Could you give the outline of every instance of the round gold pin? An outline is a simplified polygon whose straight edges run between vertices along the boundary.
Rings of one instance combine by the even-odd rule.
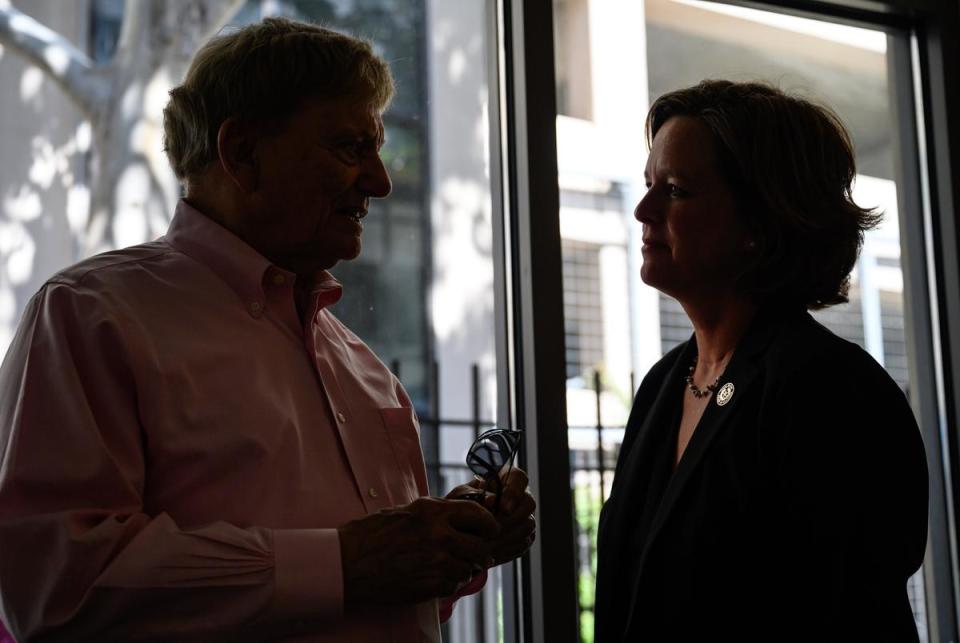
[[[721,387],[717,393],[716,400],[717,405],[722,407],[728,403],[732,398],[736,388],[732,382],[728,382]]]

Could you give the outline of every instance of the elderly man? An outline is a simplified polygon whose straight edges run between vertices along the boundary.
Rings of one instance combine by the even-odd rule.
[[[341,297],[341,287],[325,270],[358,255],[369,199],[386,197],[392,186],[378,152],[383,141],[382,113],[393,92],[389,69],[365,42],[308,24],[272,19],[211,40],[195,57],[184,83],[173,90],[164,115],[168,157],[186,189],[166,236],[156,241],[93,257],[54,275],[32,299],[0,372],[0,584],[3,620],[20,641],[439,641],[438,600],[478,585],[486,568],[522,554],[533,540],[533,503],[522,471],[506,476],[503,509],[494,517],[483,505],[465,500],[428,498],[416,416],[401,385],[368,348],[326,309]]]

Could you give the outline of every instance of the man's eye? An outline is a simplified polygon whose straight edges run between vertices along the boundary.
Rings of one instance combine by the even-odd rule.
[[[681,197],[686,195],[686,192],[681,188],[673,184],[669,184],[668,187],[669,193],[671,197]]]
[[[362,155],[361,145],[357,143],[344,143],[339,145],[335,148],[337,156],[343,161],[351,163],[355,163],[359,161]]]
[[[365,157],[378,154],[380,146],[378,141],[370,140],[361,140],[357,141],[347,141],[337,144],[332,148],[337,157],[343,162],[351,164],[356,164],[362,161]]]

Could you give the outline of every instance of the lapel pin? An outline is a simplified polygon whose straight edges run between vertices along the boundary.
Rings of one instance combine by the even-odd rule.
[[[718,406],[725,406],[732,398],[736,388],[732,382],[728,382],[721,387],[718,392],[716,398],[716,402]]]

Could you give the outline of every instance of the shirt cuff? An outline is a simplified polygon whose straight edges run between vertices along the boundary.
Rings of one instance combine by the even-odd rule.
[[[273,530],[275,589],[274,601],[276,613],[280,618],[301,619],[305,618],[338,619],[342,617],[344,613],[342,560],[338,533],[336,529],[290,529],[286,530]]]
[[[442,624],[449,620],[452,614],[456,601],[463,597],[477,593],[482,590],[486,583],[488,575],[487,569],[473,576],[466,585],[451,596],[439,599],[439,619]]]

